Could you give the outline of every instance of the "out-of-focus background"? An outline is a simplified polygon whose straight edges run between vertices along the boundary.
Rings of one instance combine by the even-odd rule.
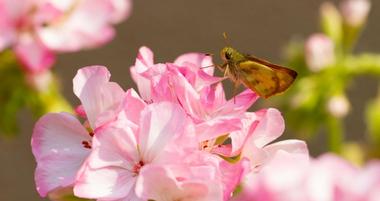
[[[188,52],[206,52],[215,54],[215,62],[220,63],[219,50],[226,45],[221,33],[228,32],[230,43],[240,51],[253,54],[259,57],[267,59],[275,63],[281,63],[283,49],[292,38],[304,38],[313,33],[318,31],[319,9],[322,0],[310,0],[306,1],[292,0],[281,1],[275,0],[258,1],[252,0],[231,1],[227,0],[190,1],[167,0],[165,1],[134,1],[133,12],[130,18],[123,23],[118,25],[116,38],[112,42],[101,48],[82,52],[60,55],[54,70],[59,76],[65,97],[74,105],[79,103],[72,90],[72,80],[78,68],[90,65],[106,65],[112,73],[112,80],[118,82],[125,89],[136,86],[132,83],[128,68],[133,64],[139,48],[144,45],[149,47],[154,51],[157,62],[173,61],[179,55]],[[30,146],[30,138],[34,122],[32,122],[30,113],[24,111],[19,117],[19,121],[23,123],[21,130],[21,135],[13,139],[0,139],[0,201],[29,201],[42,200],[36,192],[33,177],[35,165]],[[346,119],[346,133],[349,139],[355,140],[363,138],[365,127],[363,116],[364,100],[376,95],[377,88],[376,80],[368,77],[361,77],[349,88],[349,97],[353,106],[351,112]],[[360,39],[356,51],[363,51],[380,52],[380,24],[375,20],[380,19],[380,4],[376,1],[372,1],[372,8],[367,26]],[[319,150],[317,146],[312,154],[317,154]],[[320,147],[326,146],[321,142]]]

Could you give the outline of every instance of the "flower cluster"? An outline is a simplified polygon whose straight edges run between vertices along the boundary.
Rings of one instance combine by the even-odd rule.
[[[63,1],[55,0],[0,0],[0,52],[6,48],[12,48],[18,58],[24,65],[28,72],[39,72],[52,66],[54,62],[56,52],[71,52],[86,48],[90,48],[98,46],[110,40],[114,36],[114,31],[111,25],[119,22],[127,17],[131,6],[130,0],[67,0]]]
[[[308,161],[308,152],[305,142],[296,140],[287,140],[269,144],[284,132],[284,121],[279,111],[273,108],[263,109],[256,112],[246,111],[259,97],[250,90],[244,91],[230,100],[226,100],[220,77],[213,76],[213,68],[200,68],[213,65],[211,57],[196,53],[190,53],[181,56],[171,63],[154,64],[152,51],[145,47],[141,47],[135,65],[131,67],[131,74],[138,87],[139,94],[133,89],[124,90],[117,84],[110,81],[110,74],[106,68],[101,66],[91,66],[80,69],[73,80],[74,92],[82,103],[76,110],[78,118],[68,113],[51,113],[44,116],[36,123],[32,139],[32,150],[37,162],[35,177],[38,192],[42,196],[56,194],[64,189],[72,188],[75,196],[83,198],[109,201],[146,200],[168,201],[173,200],[230,200],[232,196],[245,176],[259,172],[267,166],[278,153],[284,153]]]
[[[248,201],[252,199],[270,201],[302,201],[306,200],[321,201],[333,200],[336,201],[372,201],[379,200],[380,196],[380,161],[374,161],[367,164],[364,168],[360,169],[356,167],[344,160],[332,154],[325,154],[315,159],[308,161],[298,157],[293,156],[283,152],[279,152],[273,158],[258,174],[251,174],[247,176],[243,183],[244,189],[234,200],[243,201]]]

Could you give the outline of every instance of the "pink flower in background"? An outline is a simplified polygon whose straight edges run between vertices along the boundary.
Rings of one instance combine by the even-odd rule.
[[[126,93],[115,83],[109,82],[110,76],[108,71],[105,67],[97,66],[93,66],[80,69],[74,79],[74,91],[81,101],[90,126],[86,127],[75,117],[67,113],[51,113],[44,116],[36,123],[32,137],[32,150],[37,162],[37,166],[35,174],[37,189],[41,196],[45,196],[51,191],[59,187],[64,187],[73,185],[76,174],[85,159],[89,154],[91,149],[92,137],[98,128],[115,117],[115,113],[124,99],[131,102],[134,97],[131,91]]]
[[[69,0],[65,1],[47,0],[0,0],[0,11],[1,15],[0,20],[0,51],[6,48],[12,48],[28,72],[39,72],[51,67],[55,59],[55,53],[77,51],[84,49],[97,47],[104,44],[112,39],[114,35],[114,30],[112,25],[121,21],[129,15],[131,8],[131,4],[130,0]]]
[[[371,6],[371,2],[368,0],[343,0],[340,6],[341,13],[346,24],[353,27],[357,27],[362,25],[366,22]]]
[[[244,179],[243,190],[234,200],[239,201],[257,200],[276,201],[302,201],[306,200],[317,201],[326,201],[330,200],[339,201],[360,201],[364,200],[373,201],[379,199],[380,179],[380,162],[373,162],[360,169],[350,164],[346,161],[336,156],[328,154],[323,155],[316,159],[313,159],[309,162],[305,157],[298,155],[291,155],[285,152],[278,152],[272,160],[258,173],[249,175]]]
[[[323,34],[319,33],[318,34],[314,34],[308,38],[305,44],[305,55],[306,63],[310,70],[314,72],[318,72],[322,70],[323,68],[327,67],[335,62],[335,46],[333,41],[327,36]]]

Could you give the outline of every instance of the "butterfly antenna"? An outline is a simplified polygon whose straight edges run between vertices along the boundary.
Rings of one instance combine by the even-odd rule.
[[[230,46],[230,43],[226,32],[223,32],[223,36],[225,43],[226,46]]]

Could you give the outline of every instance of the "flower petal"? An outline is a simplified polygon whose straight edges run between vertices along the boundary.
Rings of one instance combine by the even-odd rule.
[[[285,128],[284,121],[284,120],[280,112],[276,109],[272,108],[267,108],[269,109],[264,109],[259,111],[255,113],[259,122],[252,136],[252,139],[257,147],[261,148],[265,145],[281,136]]]
[[[14,48],[16,55],[21,62],[23,64],[27,71],[34,73],[40,72],[50,68],[55,61],[55,55],[41,43],[30,35],[26,34],[22,34],[19,38],[17,45]]]
[[[190,200],[194,201],[209,200],[208,194],[212,193],[211,189],[209,189],[205,182],[199,181],[200,180],[194,181],[183,181],[181,182],[177,181],[176,176],[168,169],[161,166],[150,165],[143,168],[138,179],[136,183],[136,194],[145,199],[152,200],[158,200],[162,201],[167,200]],[[181,176],[186,177],[185,174]],[[215,200],[215,197],[211,198]]]
[[[81,143],[84,140],[90,140],[89,134],[76,118],[66,113],[52,113],[44,116],[37,122],[34,129],[31,143],[32,147],[32,151],[37,161],[37,166],[35,174],[37,189],[41,196],[45,196],[50,191],[58,187],[64,187],[73,184],[77,172],[85,159],[88,155],[90,150],[83,147]]]
[[[106,67],[100,66],[90,66],[79,69],[77,74],[73,80],[74,92],[81,101],[86,113],[88,119],[92,128],[94,129],[107,121],[107,120],[119,106],[124,96],[124,92],[122,88],[117,84],[113,82],[109,82],[110,74]],[[97,119],[101,114],[106,115],[101,120],[97,121]],[[108,111],[109,113],[104,113]]]
[[[102,200],[115,200],[124,198],[130,195],[131,193],[134,194],[135,178],[132,173],[122,168],[118,167],[112,167],[96,169],[93,169],[88,166],[85,166],[80,173],[77,178],[74,188],[74,194],[79,197]]]
[[[166,144],[172,139],[182,133],[185,127],[186,115],[181,108],[177,105],[173,104],[169,102],[153,103],[147,107],[142,111],[140,123],[139,142],[140,147],[142,156],[144,160],[151,161],[164,149]]]
[[[203,71],[210,75],[213,75],[215,66],[214,65],[211,56],[207,56],[206,54],[196,53],[189,53],[179,56],[174,62],[174,64],[181,66],[184,66],[193,65],[199,68],[203,67],[207,67],[208,68],[203,68]]]

